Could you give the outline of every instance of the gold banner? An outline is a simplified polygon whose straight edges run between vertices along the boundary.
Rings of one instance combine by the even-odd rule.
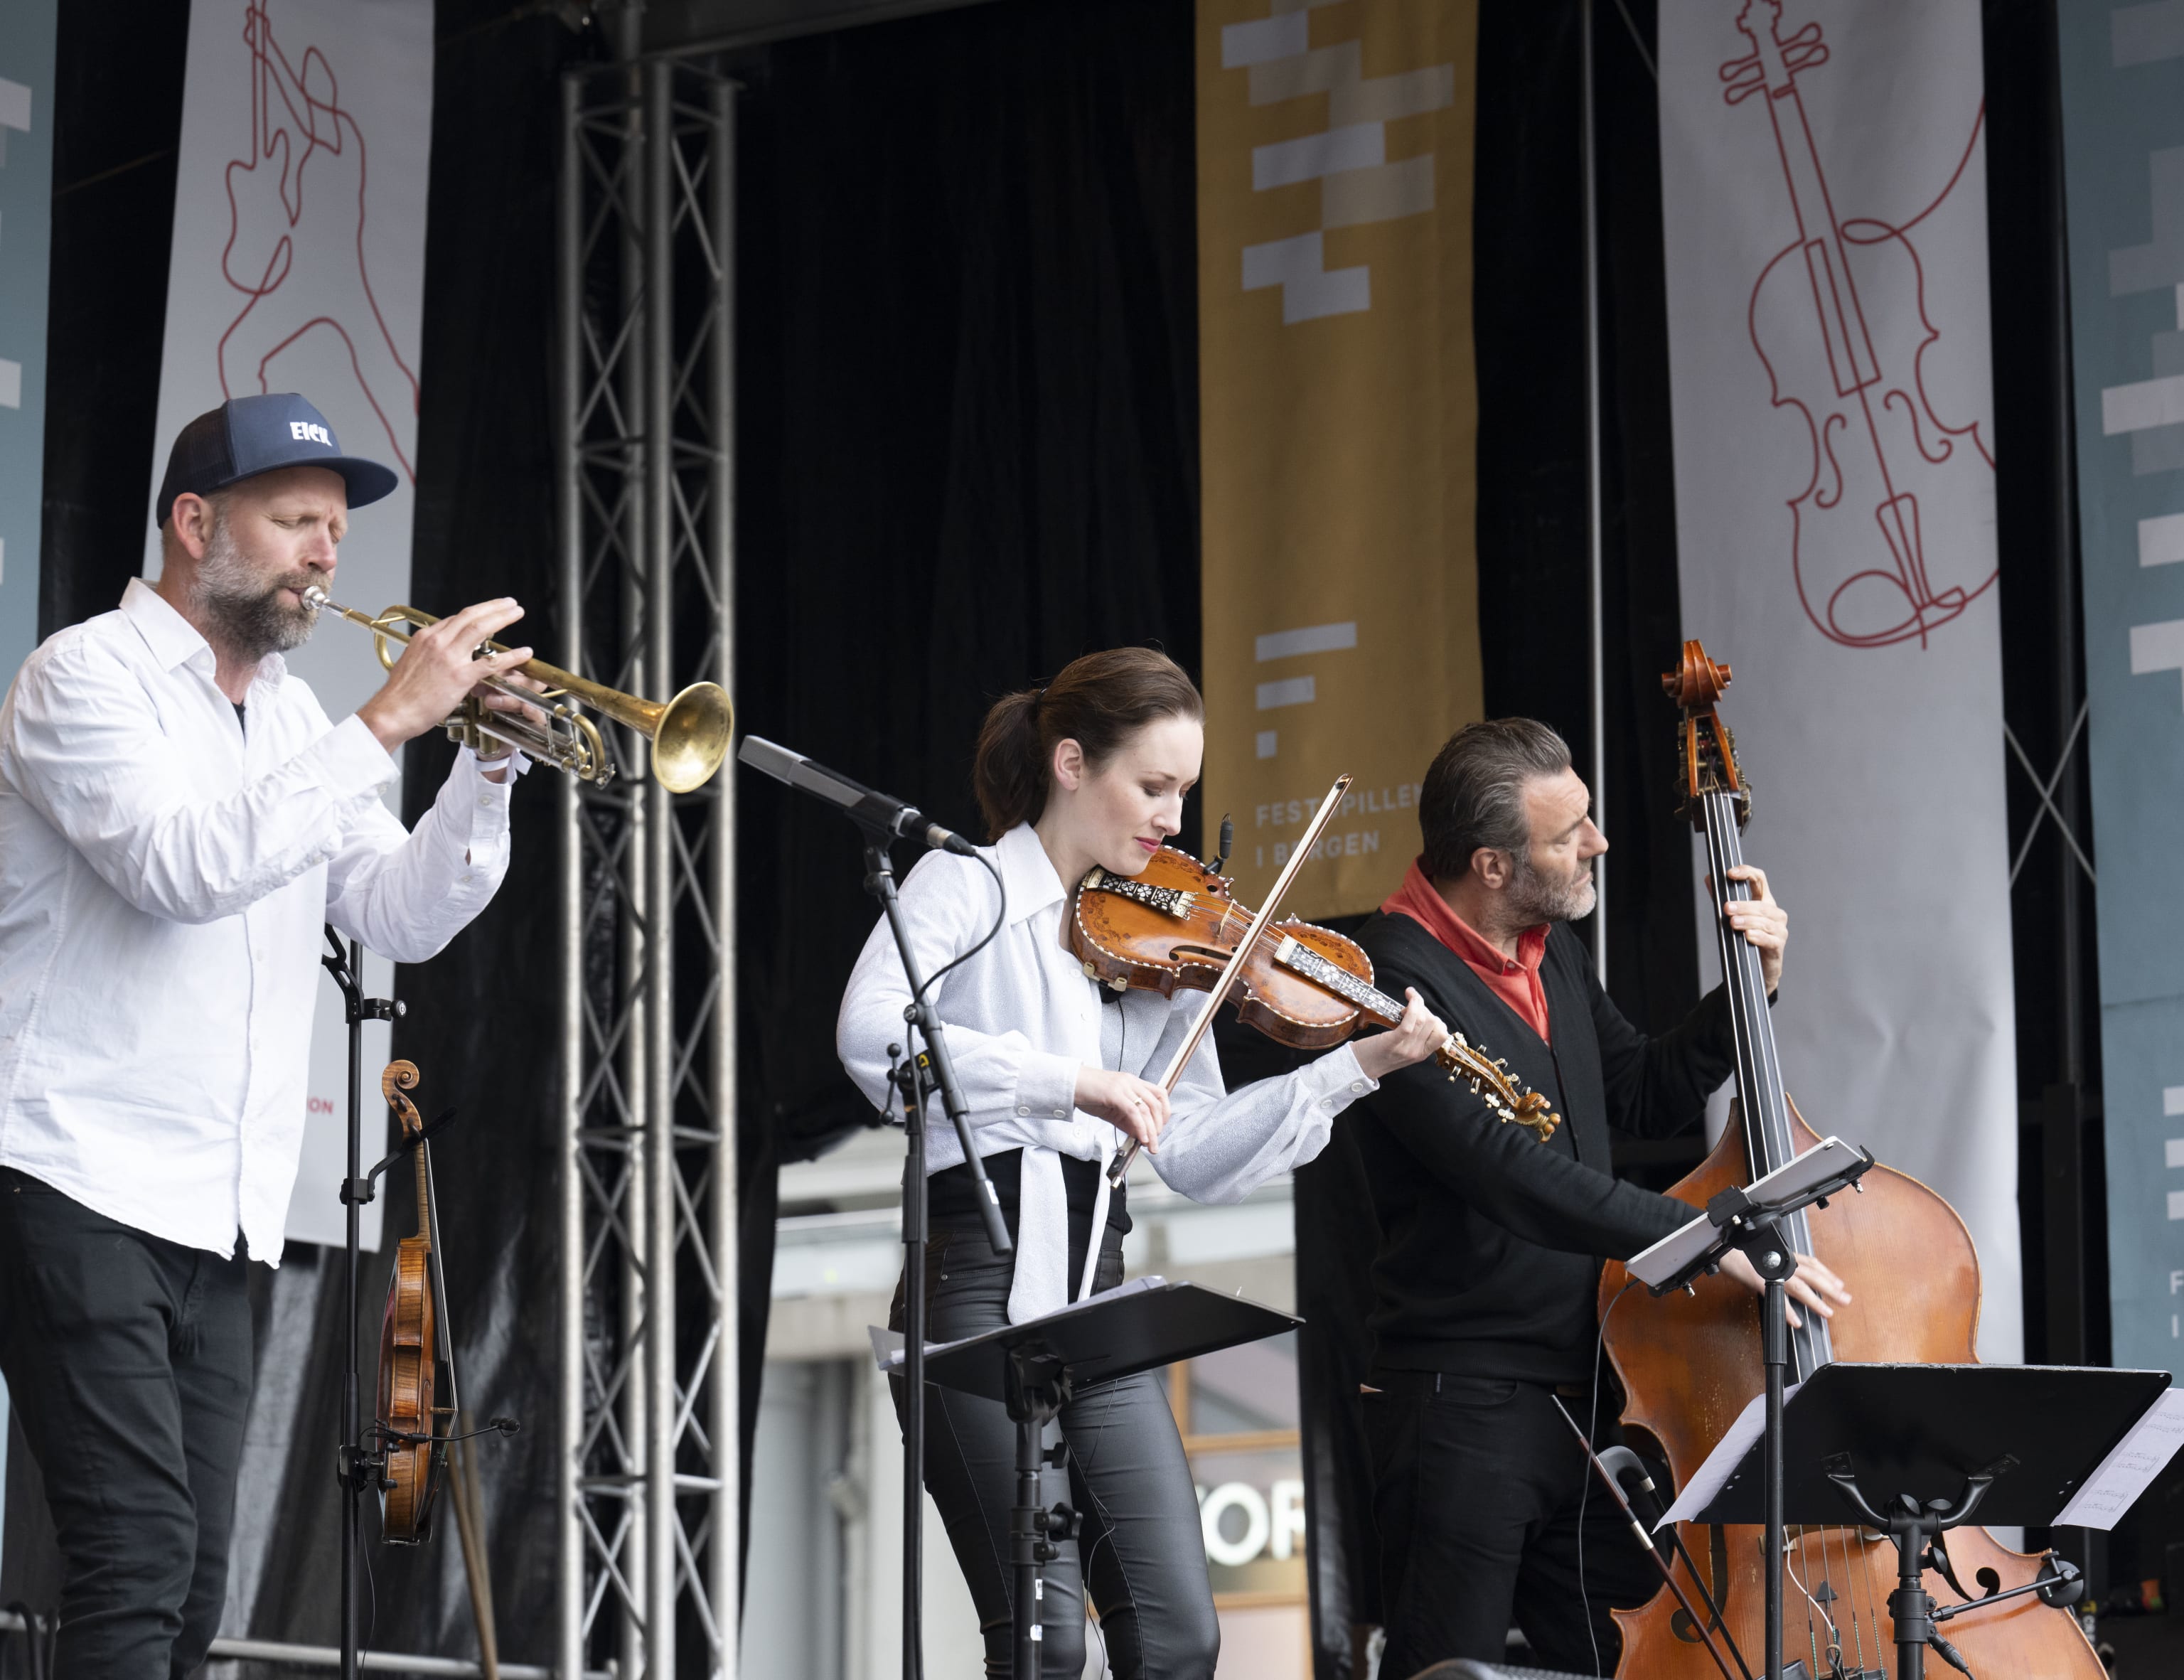
[[[1234,873],[1244,901],[1258,903],[1338,773],[1354,776],[1353,789],[1293,888],[1288,908],[1311,918],[1370,910],[1398,885],[1419,843],[1414,805],[1425,767],[1449,733],[1481,713],[1474,538],[1476,393],[1469,300],[1477,0],[1198,0],[1197,108],[1205,690],[1209,711],[1202,807],[1209,849],[1224,811],[1236,819]]]

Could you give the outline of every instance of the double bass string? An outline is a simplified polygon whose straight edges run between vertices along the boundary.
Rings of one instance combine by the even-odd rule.
[[[1729,985],[1743,1089],[1750,1093],[1746,1116],[1747,1165],[1754,1180],[1788,1161],[1793,1152],[1778,1054],[1764,1012],[1767,1007],[1763,964],[1758,950],[1735,931],[1717,908],[1716,922],[1725,980]],[[1732,795],[1712,790],[1703,796],[1709,861],[1716,889],[1723,898],[1752,896],[1748,885],[1730,879],[1728,872],[1742,865]],[[1815,1312],[1799,1313],[1802,1323],[1789,1328],[1795,1381],[1803,1381],[1833,1358],[1824,1319]],[[1780,1222],[1784,1237],[1795,1252],[1810,1253],[1812,1240],[1802,1210]]]
[[[1859,1671],[1866,1670],[1864,1623],[1871,1606],[1872,1584],[1869,1572],[1863,1566],[1864,1559],[1858,1554],[1865,1550],[1862,1538],[1846,1528],[1831,1531],[1840,1540],[1844,1553],[1841,1571],[1843,1603],[1847,1603],[1855,1656]],[[1858,1603],[1858,1583],[1860,1577],[1864,1577],[1869,1608],[1862,1610]],[[1877,1645],[1880,1640],[1877,1622],[1874,1629]]]

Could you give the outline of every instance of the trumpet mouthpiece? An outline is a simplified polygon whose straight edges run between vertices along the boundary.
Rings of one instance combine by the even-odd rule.
[[[300,593],[304,604],[315,611],[320,610],[330,604],[330,599],[326,592],[317,585],[309,585]]]

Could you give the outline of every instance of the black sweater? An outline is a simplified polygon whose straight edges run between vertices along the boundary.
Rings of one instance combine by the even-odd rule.
[[[1396,1072],[1350,1112],[1383,1234],[1373,1271],[1376,1300],[1372,1322],[1380,1366],[1560,1383],[1590,1379],[1600,1257],[1628,1258],[1685,1222],[1690,1208],[1611,1176],[1609,1126],[1643,1137],[1669,1136],[1699,1119],[1708,1095],[1734,1071],[1734,1042],[1726,994],[1717,988],[1668,1035],[1648,1039],[1621,1015],[1597,982],[1585,943],[1564,925],[1551,928],[1541,966],[1552,1049],[1453,952],[1408,916],[1378,914],[1356,935],[1373,962],[1378,986],[1396,997],[1413,985],[1436,1014],[1550,1100],[1563,1121],[1549,1141],[1498,1118],[1431,1060]]]

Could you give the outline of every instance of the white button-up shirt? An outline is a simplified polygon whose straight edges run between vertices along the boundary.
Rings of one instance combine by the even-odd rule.
[[[1006,890],[1006,923],[993,941],[939,980],[935,999],[980,1156],[1022,1148],[1016,1274],[1008,1308],[1012,1323],[1061,1307],[1070,1299],[1067,1195],[1059,1157],[1109,1160],[1123,1137],[1108,1122],[1074,1108],[1076,1080],[1083,1065],[1117,1067],[1157,1081],[1206,1003],[1206,995],[1179,990],[1173,999],[1134,990],[1108,1006],[1061,937],[1067,894],[1034,829],[1023,823],[982,851],[995,865]],[[1346,1044],[1290,1074],[1227,1092],[1209,1034],[1172,1091],[1170,1122],[1148,1159],[1167,1185],[1203,1203],[1239,1202],[1258,1185],[1315,1157],[1324,1146],[1336,1113],[1374,1088]],[[883,918],[868,939],[852,974],[838,1019],[838,1051],[851,1079],[877,1107],[900,1114],[888,1085],[887,1045],[905,1043],[908,988],[892,935]],[[999,912],[993,878],[976,860],[929,851],[903,879],[899,893],[916,957],[926,979],[983,939]],[[960,1164],[963,1150],[936,1097],[927,1118],[928,1172]],[[1095,1262],[1107,1192],[1103,1176],[1093,1222],[1095,1238],[1074,1295],[1082,1297]]]
[[[0,708],[0,1164],[21,1169],[104,1215],[158,1236],[226,1256],[240,1228],[252,1256],[277,1264],[304,1125],[310,1030],[326,922],[398,963],[429,958],[488,903],[507,868],[509,787],[488,780],[466,751],[413,834],[380,801],[397,765],[358,717],[332,725],[308,686],[269,656],[246,697],[247,733],[214,681],[214,655],[200,633],[153,589],[134,579],[118,609],[57,633],[30,656]]]

